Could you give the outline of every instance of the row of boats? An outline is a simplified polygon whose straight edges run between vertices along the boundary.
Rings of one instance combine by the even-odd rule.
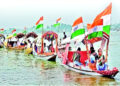
[[[44,60],[49,61],[53,61],[58,63],[66,68],[74,71],[80,73],[90,75],[103,76],[111,78],[114,78],[117,73],[119,72],[117,68],[113,68],[112,70],[106,69],[108,70],[101,70],[93,69],[89,66],[91,65],[85,65],[85,62],[90,60],[89,59],[88,53],[91,54],[91,50],[90,52],[87,45],[86,47],[86,42],[85,44],[86,50],[82,51],[79,51],[80,55],[81,55],[80,60],[82,64],[81,67],[77,66],[74,66],[74,53],[78,51],[74,50],[72,50],[70,45],[71,43],[71,41],[69,37],[65,39],[59,40],[58,39],[58,34],[52,31],[48,31],[43,34],[42,35],[40,39],[36,33],[32,32],[31,32],[27,34],[19,33],[14,37],[15,36],[9,36],[5,38],[6,37],[2,34],[0,34],[1,42],[0,48],[5,48],[15,50],[24,50],[25,54],[32,54],[36,57],[35,58]],[[34,40],[32,43],[29,39],[31,36]],[[22,41],[21,42],[18,40],[22,39]],[[16,39],[16,41],[14,40],[13,42],[13,39]],[[83,39],[85,39],[84,37]]]

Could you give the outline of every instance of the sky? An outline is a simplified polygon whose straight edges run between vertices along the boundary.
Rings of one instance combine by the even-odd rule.
[[[111,23],[114,24],[120,23],[120,9],[119,11],[120,5],[120,0],[0,0],[0,28],[6,28],[4,29],[11,28],[19,28],[23,29],[25,27],[29,27],[27,28],[34,26],[38,19],[42,16],[44,16],[44,26],[46,27],[55,23],[57,18],[61,17],[62,18],[60,22],[63,23],[72,25],[75,20],[82,15],[84,24],[85,25],[88,23],[92,23],[92,22],[96,16],[98,14],[104,10],[109,4],[111,1],[112,3],[112,12]]]

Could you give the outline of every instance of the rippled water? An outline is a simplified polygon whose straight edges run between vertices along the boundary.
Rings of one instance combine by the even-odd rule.
[[[119,86],[120,84],[120,73],[114,78],[116,79],[111,79],[102,77],[90,76],[86,75],[82,75],[78,73],[68,70],[58,64],[54,63],[56,62],[52,62],[37,60],[31,55],[25,55],[23,51],[17,51],[4,49],[0,49],[0,86],[81,86],[104,86],[102,85],[109,86]],[[120,40],[119,38],[120,32],[112,32],[111,35],[110,45],[109,52],[109,58],[108,63],[111,68],[114,67],[114,66],[119,68],[120,71],[120,52],[119,54],[120,48]]]

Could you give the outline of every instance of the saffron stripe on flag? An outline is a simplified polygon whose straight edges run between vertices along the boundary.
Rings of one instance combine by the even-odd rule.
[[[41,17],[40,18],[36,23],[37,26],[41,20],[42,22],[43,20],[43,16]]]
[[[80,17],[76,20],[75,21],[72,26],[73,27],[81,23],[83,23],[82,17]]]
[[[61,17],[57,19],[56,22],[57,24],[61,19]]]

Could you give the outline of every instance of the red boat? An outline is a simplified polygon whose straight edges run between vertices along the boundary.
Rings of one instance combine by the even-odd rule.
[[[58,50],[58,44],[57,46],[58,42],[58,36],[55,32],[51,31],[49,31],[47,32],[42,35],[41,44],[41,48],[40,52],[36,52],[32,53],[34,54],[35,57],[36,55],[36,59],[37,58],[50,61],[55,61],[56,57],[56,54]],[[50,46],[47,46],[43,43],[45,43],[44,40],[47,40],[52,43],[51,44]],[[57,42],[54,44],[53,41]],[[47,51],[47,53],[45,49],[49,50]],[[56,45],[55,46],[55,47],[52,46]]]
[[[69,44],[67,44],[66,47],[65,52],[60,53],[59,51],[58,54],[58,55],[56,59],[56,62],[60,63],[60,64],[66,68],[79,73],[84,74],[98,76],[102,76],[112,78],[114,78],[117,73],[119,72],[117,68],[115,67],[111,70],[109,70],[99,71],[95,69],[96,70],[92,69],[91,70],[91,66],[94,66],[92,65],[87,65],[86,67],[86,60],[88,59],[87,55],[87,51],[81,51],[79,52],[81,56],[80,62],[84,65],[82,66],[81,67],[81,68],[73,66],[73,55],[75,51],[69,51]]]

